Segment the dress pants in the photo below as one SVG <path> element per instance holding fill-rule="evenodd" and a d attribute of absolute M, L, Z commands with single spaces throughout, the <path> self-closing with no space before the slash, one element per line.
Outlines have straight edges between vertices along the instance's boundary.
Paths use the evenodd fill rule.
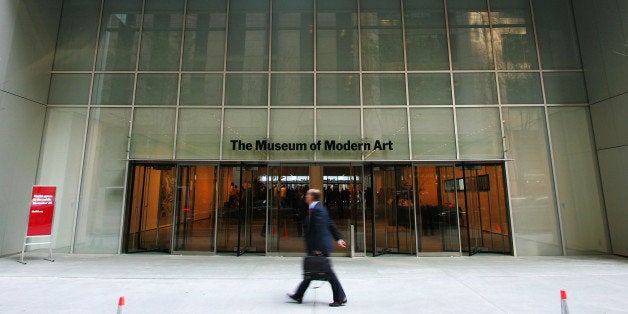
<path fill-rule="evenodd" d="M 332 268 L 330 275 L 329 282 L 331 286 L 333 294 L 333 302 L 342 302 L 346 297 L 345 293 L 335 273 Z M 299 286 L 297 290 L 294 295 L 297 298 L 302 298 L 309 285 L 312 280 L 304 279 Z"/>

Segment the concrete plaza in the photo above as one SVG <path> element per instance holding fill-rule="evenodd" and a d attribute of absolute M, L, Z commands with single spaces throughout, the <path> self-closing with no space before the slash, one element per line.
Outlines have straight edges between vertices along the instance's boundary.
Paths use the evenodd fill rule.
<path fill-rule="evenodd" d="M 16 256 L 0 258 L 0 313 L 115 313 L 119 295 L 127 298 L 123 313 L 560 313 L 560 289 L 567 289 L 569 310 L 573 313 L 628 313 L 628 259 L 610 256 L 580 257 L 519 257 L 484 255 L 469 257 L 425 257 L 389 256 L 361 258 L 334 258 L 333 263 L 348 296 L 348 305 L 340 308 L 329 308 L 327 304 L 331 301 L 331 290 L 328 283 L 314 283 L 306 294 L 303 304 L 291 303 L 284 294 L 294 290 L 301 278 L 301 259 L 292 257 L 230 256 L 181 256 L 154 254 L 110 255 L 55 255 L 56 262 L 43 261 L 41 253 L 30 253 L 27 266 L 16 263 Z"/>

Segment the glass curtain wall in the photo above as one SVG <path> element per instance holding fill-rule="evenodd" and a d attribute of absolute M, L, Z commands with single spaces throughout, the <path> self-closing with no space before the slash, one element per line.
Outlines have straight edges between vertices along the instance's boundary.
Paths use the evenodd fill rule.
<path fill-rule="evenodd" d="M 60 145 L 44 145 L 40 178 L 53 173 L 55 168 L 44 160 L 57 150 L 75 154 L 76 181 L 57 183 L 65 191 L 59 228 L 69 231 L 58 246 L 72 249 L 73 242 L 95 245 L 91 251 L 113 253 L 120 233 L 117 227 L 91 228 L 100 221 L 112 223 L 121 219 L 124 193 L 110 192 L 125 184 L 126 160 L 300 160 L 325 161 L 386 160 L 423 161 L 474 160 L 508 160 L 511 195 L 543 203 L 541 213 L 523 211 L 521 216 L 513 213 L 513 226 L 523 234 L 537 234 L 517 249 L 518 254 L 562 254 L 562 238 L 574 234 L 574 247 L 589 251 L 607 251 L 605 237 L 597 227 L 596 245 L 578 240 L 587 235 L 565 229 L 561 234 L 552 220 L 558 213 L 558 194 L 599 185 L 597 179 L 579 187 L 565 186 L 575 174 L 571 168 L 558 166 L 566 160 L 554 138 L 553 128 L 564 129 L 569 124 L 548 118 L 555 110 L 574 108 L 585 112 L 568 118 L 580 119 L 589 113 L 569 0 L 549 2 L 538 0 L 298 0 L 184 0 L 65 0 L 48 101 L 50 122 L 45 135 L 47 143 L 61 143 L 68 140 L 53 126 L 55 111 L 85 109 L 84 129 L 77 128 L 73 149 Z M 342 152 L 335 151 L 279 152 L 234 150 L 230 140 L 264 140 L 308 143 L 319 140 L 354 141 L 394 140 L 395 150 Z M 532 145 L 548 154 L 531 175 L 548 180 L 531 190 L 519 189 L 529 176 L 517 165 L 525 162 L 526 152 L 515 149 Z M 529 143 L 526 138 L 515 135 L 517 129 L 529 130 L 532 125 L 539 142 Z M 527 219 L 543 215 L 541 232 L 529 229 Z M 94 154 L 101 151 L 117 162 L 100 162 Z M 582 157 L 579 162 L 595 170 L 595 159 Z M 114 131 L 97 136 L 103 124 Z M 595 210 L 596 221 L 603 226 L 601 210 Z M 592 196 L 591 203 L 600 204 L 599 193 Z M 590 142 L 581 143 L 583 152 L 588 151 Z M 66 194 L 75 189 L 79 194 Z"/>

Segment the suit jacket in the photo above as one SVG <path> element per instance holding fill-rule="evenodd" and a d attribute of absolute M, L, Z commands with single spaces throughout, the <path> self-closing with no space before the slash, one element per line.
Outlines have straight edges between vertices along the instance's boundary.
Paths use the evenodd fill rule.
<path fill-rule="evenodd" d="M 305 231 L 305 237 L 307 252 L 308 255 L 313 255 L 312 251 L 319 251 L 324 255 L 330 254 L 333 250 L 333 243 L 332 239 L 336 241 L 342 239 L 342 235 L 338 230 L 335 224 L 329 216 L 328 211 L 319 201 L 311 210 L 306 220 L 307 222 L 307 227 Z"/>

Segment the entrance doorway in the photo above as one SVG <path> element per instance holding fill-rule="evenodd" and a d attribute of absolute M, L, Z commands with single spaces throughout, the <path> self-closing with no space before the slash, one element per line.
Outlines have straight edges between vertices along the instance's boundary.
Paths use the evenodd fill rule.
<path fill-rule="evenodd" d="M 133 169 L 131 180 L 132 186 L 130 197 L 130 206 L 127 221 L 127 252 L 138 252 L 157 251 L 170 252 L 172 236 L 172 221 L 174 208 L 175 166 L 166 164 L 156 164 L 154 165 L 136 165 Z"/>
<path fill-rule="evenodd" d="M 402 254 L 413 255 L 474 254 L 480 252 L 510 254 L 512 250 L 503 164 L 305 164 L 187 164 L 142 162 L 131 164 L 129 183 L 124 246 L 126 252 L 162 251 L 171 253 L 250 254 L 301 256 L 305 254 L 304 237 L 308 210 L 303 197 L 310 187 L 322 190 L 324 204 L 351 249 L 334 251 L 336 256 Z"/>
<path fill-rule="evenodd" d="M 472 255 L 480 252 L 501 253 L 511 253 L 511 244 L 509 222 L 505 192 L 503 166 L 499 165 L 461 165 L 456 167 L 456 190 L 463 195 L 457 199 L 462 210 L 460 221 L 462 244 L 462 251 Z"/>
<path fill-rule="evenodd" d="M 375 166 L 370 169 L 370 186 L 364 195 L 372 200 L 367 201 L 368 205 L 371 233 L 371 249 L 374 256 L 390 253 L 417 254 L 416 229 L 416 217 L 412 167 L 408 165 L 395 165 L 393 166 Z"/>

